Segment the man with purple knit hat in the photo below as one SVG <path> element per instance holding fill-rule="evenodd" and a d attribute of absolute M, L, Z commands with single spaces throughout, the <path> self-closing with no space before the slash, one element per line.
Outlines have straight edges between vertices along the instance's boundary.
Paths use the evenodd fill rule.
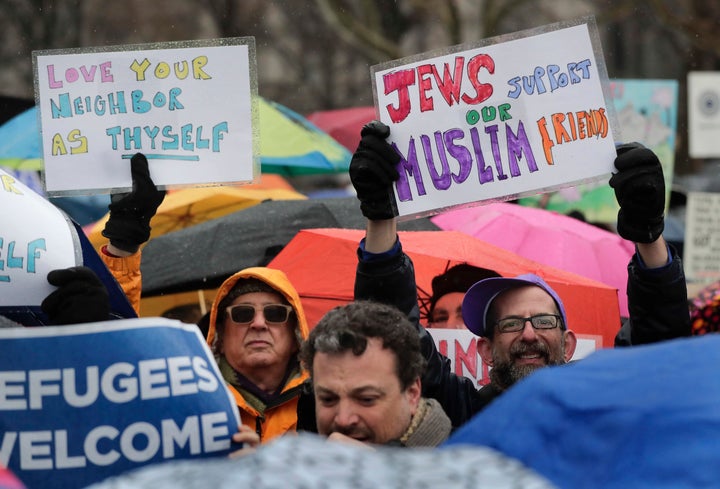
<path fill-rule="evenodd" d="M 533 274 L 525 274 L 512 278 L 490 278 L 479 281 L 468 290 L 463 300 L 462 312 L 467 328 L 480 337 L 477 344 L 483 362 L 490 366 L 490 383 L 481 390 L 483 400 L 488 403 L 516 382 L 540 368 L 567 363 L 573 356 L 577 342 L 575 334 L 567 328 L 566 313 L 560 297 L 541 277 Z"/>

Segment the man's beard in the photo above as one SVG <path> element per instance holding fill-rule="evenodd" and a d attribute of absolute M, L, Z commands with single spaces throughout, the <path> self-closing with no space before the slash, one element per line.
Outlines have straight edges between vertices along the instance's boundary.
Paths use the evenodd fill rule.
<path fill-rule="evenodd" d="M 537 341 L 533 343 L 519 342 L 512 346 L 509 353 L 509 359 L 500 359 L 500 356 L 495 347 L 493 347 L 493 366 L 489 373 L 490 381 L 497 387 L 504 391 L 518 381 L 526 377 L 535 371 L 546 366 L 561 365 L 566 363 L 564 358 L 565 346 L 564 336 L 561 341 L 560 348 L 556 351 L 551 353 L 547 345 L 541 342 Z M 545 361 L 545 365 L 518 365 L 516 362 L 521 356 L 528 353 L 539 354 Z"/>

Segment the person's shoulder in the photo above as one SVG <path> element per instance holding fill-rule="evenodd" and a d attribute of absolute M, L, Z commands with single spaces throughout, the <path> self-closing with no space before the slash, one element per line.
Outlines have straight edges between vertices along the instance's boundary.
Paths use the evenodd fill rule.
<path fill-rule="evenodd" d="M 486 407 L 494 400 L 502 394 L 503 392 L 492 384 L 487 384 L 482 386 L 477 390 L 473 400 L 473 412 L 476 413 L 480 411 Z"/>

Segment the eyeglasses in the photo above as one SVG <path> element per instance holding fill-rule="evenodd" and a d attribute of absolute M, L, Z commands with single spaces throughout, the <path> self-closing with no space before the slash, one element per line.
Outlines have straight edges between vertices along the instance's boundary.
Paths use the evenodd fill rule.
<path fill-rule="evenodd" d="M 542 330 L 553 329 L 561 325 L 562 325 L 562 317 L 558 315 L 543 314 L 530 317 L 510 317 L 501 319 L 495 323 L 499 332 L 502 333 L 507 333 L 518 332 L 523 330 L 527 321 L 530 321 L 533 328 Z"/>
<path fill-rule="evenodd" d="M 280 324 L 284 323 L 288 320 L 290 313 L 294 310 L 291 306 L 283 304 L 266 304 L 261 307 L 266 324 Z M 234 323 L 241 324 L 250 324 L 254 320 L 257 309 L 254 305 L 248 304 L 238 304 L 226 308 L 227 314 Z"/>

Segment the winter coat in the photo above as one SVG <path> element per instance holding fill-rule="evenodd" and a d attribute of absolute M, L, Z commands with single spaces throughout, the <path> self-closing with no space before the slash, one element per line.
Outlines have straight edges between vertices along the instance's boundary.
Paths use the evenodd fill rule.
<path fill-rule="evenodd" d="M 303 383 L 308 377 L 307 371 L 299 371 L 294 375 L 290 376 L 282 388 L 280 394 L 268 405 L 263 408 L 251 399 L 247 398 L 237 389 L 227 381 L 227 386 L 237 403 L 243 424 L 257 431 L 262 443 L 288 432 L 295 432 L 297 424 L 297 413 L 298 397 L 303 389 Z M 307 339 L 309 330 L 307 322 L 299 296 L 283 271 L 262 267 L 247 268 L 236 273 L 225 281 L 218 290 L 210 312 L 207 342 L 212 347 L 216 337 L 216 323 L 218 315 L 218 305 L 240 279 L 253 278 L 261 280 L 283 295 L 296 312 L 298 336 L 303 340 Z"/>
<path fill-rule="evenodd" d="M 118 257 L 112 256 L 101 250 L 99 254 L 103 262 L 107 267 L 115 278 L 127 297 L 134 310 L 139 317 L 142 285 L 140 266 L 141 262 L 141 251 L 126 257 Z"/>

